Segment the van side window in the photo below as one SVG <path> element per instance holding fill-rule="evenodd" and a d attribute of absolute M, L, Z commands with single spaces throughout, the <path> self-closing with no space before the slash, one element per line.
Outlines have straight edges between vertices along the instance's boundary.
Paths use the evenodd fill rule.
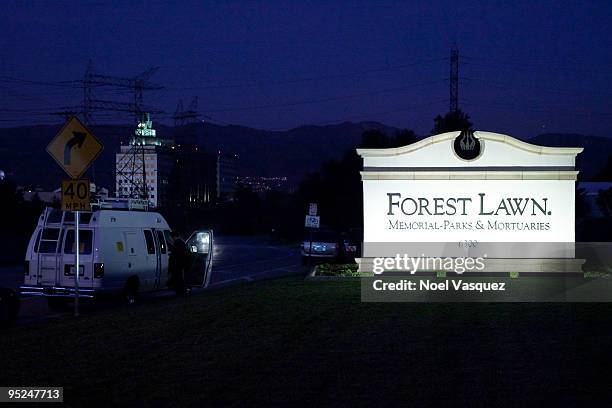
<path fill-rule="evenodd" d="M 43 228 L 41 238 L 38 250 L 41 253 L 56 253 L 58 240 L 60 239 L 60 230 L 57 228 Z"/>
<path fill-rule="evenodd" d="M 64 223 L 74 223 L 75 221 L 75 217 L 74 212 L 70 211 L 66 211 L 64 215 Z M 81 217 L 80 218 L 81 220 Z"/>
<path fill-rule="evenodd" d="M 48 240 L 57 241 L 59 237 L 61 231 L 57 228 L 45 228 L 44 230 L 43 228 L 42 239 L 44 240 Z"/>
<path fill-rule="evenodd" d="M 79 230 L 79 242 L 80 246 L 79 253 L 82 254 L 92 254 L 92 230 Z M 76 249 L 75 236 L 75 230 L 67 230 L 66 237 L 64 245 L 64 254 L 74 254 Z"/>
<path fill-rule="evenodd" d="M 63 213 L 61 210 L 53 208 L 48 214 L 47 217 L 47 223 L 61 223 L 62 219 Z"/>
<path fill-rule="evenodd" d="M 79 219 L 80 223 L 84 224 L 88 224 L 92 221 L 91 220 L 93 213 L 89 212 L 82 212 L 79 217 Z"/>
<path fill-rule="evenodd" d="M 146 242 L 148 254 L 155 254 L 155 245 L 153 236 L 151 231 L 149 230 L 144 230 L 144 234 Z"/>
<path fill-rule="evenodd" d="M 156 230 L 156 235 L 157 235 L 160 246 L 160 250 L 161 254 L 166 254 L 167 252 L 167 248 L 166 243 L 163 232 L 160 230 Z"/>

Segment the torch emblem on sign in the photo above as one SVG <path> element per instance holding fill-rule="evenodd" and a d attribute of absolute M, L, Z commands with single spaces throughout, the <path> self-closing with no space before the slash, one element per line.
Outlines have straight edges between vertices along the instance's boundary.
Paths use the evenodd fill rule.
<path fill-rule="evenodd" d="M 472 131 L 468 130 L 463 130 L 455 139 L 453 145 L 456 155 L 460 158 L 464 160 L 471 160 L 476 159 L 480 155 L 481 151 L 481 143 L 478 138 L 475 137 Z"/>
<path fill-rule="evenodd" d="M 463 132 L 463 137 L 461 138 L 460 145 L 462 150 L 472 150 L 475 148 L 476 142 L 471 132 L 467 132 Z"/>

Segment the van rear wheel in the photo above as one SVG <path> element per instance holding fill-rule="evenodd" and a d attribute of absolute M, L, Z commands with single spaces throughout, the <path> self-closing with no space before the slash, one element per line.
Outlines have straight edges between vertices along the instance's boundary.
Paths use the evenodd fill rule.
<path fill-rule="evenodd" d="M 128 305 L 132 305 L 136 303 L 136 294 L 132 292 L 126 292 L 125 297 L 125 303 Z"/>
<path fill-rule="evenodd" d="M 48 297 L 47 300 L 48 305 L 49 309 L 55 312 L 64 312 L 68 311 L 68 304 L 70 300 L 71 299 L 59 297 Z"/>
<path fill-rule="evenodd" d="M 17 320 L 19 314 L 20 304 L 19 298 L 15 292 L 10 289 L 0 288 L 0 328 L 13 325 Z"/>

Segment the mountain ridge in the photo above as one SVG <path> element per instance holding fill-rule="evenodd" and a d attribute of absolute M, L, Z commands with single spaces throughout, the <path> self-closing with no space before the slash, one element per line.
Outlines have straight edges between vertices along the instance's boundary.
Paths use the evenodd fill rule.
<path fill-rule="evenodd" d="M 286 176 L 294 188 L 306 175 L 319 169 L 324 162 L 342 157 L 345 152 L 358 146 L 365 130 L 377 129 L 387 134 L 393 134 L 401 129 L 376 122 L 365 121 L 323 125 L 305 125 L 283 131 L 258 129 L 239 125 L 220 125 L 209 123 L 198 123 L 176 127 L 159 124 L 154 126 L 161 139 L 173 139 L 179 144 L 195 144 L 210 152 L 219 151 L 238 154 L 242 174 L 257 176 Z M 62 124 L 21 126 L 12 128 L 0 128 L 0 168 L 19 185 L 30 187 L 39 186 L 44 189 L 55 189 L 66 176 L 45 150 L 46 145 L 60 129 Z M 607 137 L 569 133 L 545 133 L 524 141 L 547 146 L 572 147 L 585 147 L 585 151 L 578 156 L 577 165 L 580 170 L 580 179 L 587 180 L 596 176 L 607 161 L 612 149 L 612 139 Z M 133 125 L 102 125 L 92 127 L 92 131 L 101 141 L 105 148 L 95 163 L 84 176 L 113 191 L 115 156 L 121 143 L 127 143 L 133 132 Z"/>
<path fill-rule="evenodd" d="M 296 186 L 308 173 L 318 170 L 325 161 L 340 157 L 349 149 L 354 148 L 359 144 L 363 130 L 378 129 L 386 133 L 393 133 L 399 129 L 376 122 L 345 122 L 337 125 L 306 125 L 283 131 L 264 130 L 238 125 L 220 125 L 209 123 L 197 123 L 175 127 L 153 123 L 159 138 L 175 140 L 179 144 L 195 144 L 210 152 L 219 151 L 238 154 L 241 172 L 247 175 L 262 176 L 287 176 L 292 186 Z M 34 125 L 0 129 L 0 168 L 19 185 L 55 189 L 66 175 L 46 152 L 45 147 L 63 125 Z M 84 176 L 113 191 L 115 158 L 121 143 L 127 143 L 135 128 L 131 125 L 99 125 L 90 128 L 103 145 L 104 149 L 94 164 Z"/>

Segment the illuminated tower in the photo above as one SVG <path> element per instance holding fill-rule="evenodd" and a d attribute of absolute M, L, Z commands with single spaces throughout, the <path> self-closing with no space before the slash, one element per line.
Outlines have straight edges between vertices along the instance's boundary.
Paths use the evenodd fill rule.
<path fill-rule="evenodd" d="M 133 136 L 128 145 L 121 146 L 120 151 L 116 156 L 116 197 L 133 198 L 148 200 L 151 206 L 155 208 L 159 203 L 158 169 L 159 165 L 157 147 L 162 146 L 162 140 L 158 139 L 148 113 L 146 113 L 138 124 Z"/>

